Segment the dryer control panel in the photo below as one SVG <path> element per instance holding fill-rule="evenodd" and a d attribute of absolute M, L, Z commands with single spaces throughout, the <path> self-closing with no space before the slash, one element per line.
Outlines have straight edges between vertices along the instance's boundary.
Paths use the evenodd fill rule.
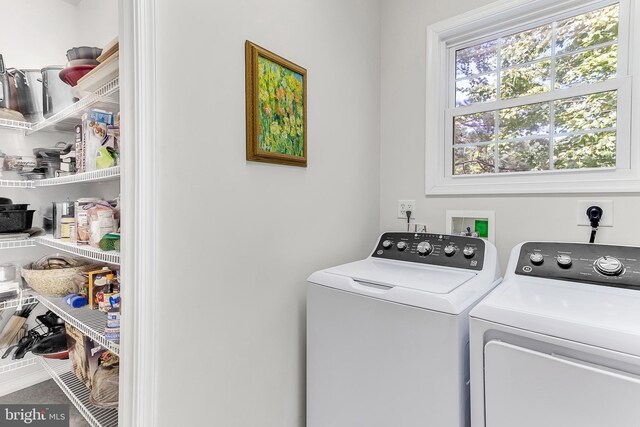
<path fill-rule="evenodd" d="M 607 286 L 630 288 L 640 290 L 640 247 L 620 246 L 580 243 L 540 242 L 526 242 L 521 248 L 515 273 L 520 275 L 581 282 Z"/>
<path fill-rule="evenodd" d="M 479 238 L 441 234 L 400 232 L 389 232 L 382 235 L 371 257 L 434 265 L 475 270 L 482 270 L 485 256 L 485 242 Z"/>

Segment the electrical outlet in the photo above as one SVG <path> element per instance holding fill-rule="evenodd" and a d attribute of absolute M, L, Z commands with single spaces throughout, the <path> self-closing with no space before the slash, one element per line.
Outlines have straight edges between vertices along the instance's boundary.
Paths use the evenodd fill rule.
<path fill-rule="evenodd" d="M 412 212 L 411 217 L 412 218 L 416 218 L 415 201 L 416 200 L 398 200 L 397 210 L 398 212 L 397 214 L 398 218 L 406 219 L 406 211 L 408 210 Z"/>
<path fill-rule="evenodd" d="M 591 206 L 598 206 L 603 209 L 603 214 L 599 226 L 602 227 L 613 227 L 613 200 L 581 200 L 577 202 L 577 225 L 582 226 L 591 226 L 586 213 L 586 211 Z"/>

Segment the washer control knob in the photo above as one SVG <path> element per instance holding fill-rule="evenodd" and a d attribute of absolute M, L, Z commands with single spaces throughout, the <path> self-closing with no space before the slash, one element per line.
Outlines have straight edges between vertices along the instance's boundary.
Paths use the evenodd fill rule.
<path fill-rule="evenodd" d="M 544 260 L 544 258 L 542 254 L 538 252 L 535 252 L 530 254 L 529 258 L 532 264 L 538 266 L 543 264 Z"/>
<path fill-rule="evenodd" d="M 444 249 L 444 253 L 448 256 L 452 256 L 456 253 L 457 249 L 455 246 L 451 245 L 447 245 Z"/>
<path fill-rule="evenodd" d="M 398 250 L 403 251 L 407 248 L 407 243 L 403 241 L 401 241 L 396 244 Z"/>
<path fill-rule="evenodd" d="M 473 258 L 476 252 L 476 249 L 472 247 L 468 246 L 465 246 L 463 250 L 463 253 L 466 258 Z"/>
<path fill-rule="evenodd" d="M 572 260 L 570 256 L 565 254 L 561 254 L 557 256 L 557 263 L 561 268 L 566 269 L 570 268 L 572 264 Z"/>
<path fill-rule="evenodd" d="M 384 249 L 389 249 L 393 244 L 393 242 L 389 240 L 384 240 L 386 241 L 383 241 L 382 245 Z"/>
<path fill-rule="evenodd" d="M 429 242 L 425 241 L 418 243 L 417 250 L 419 254 L 424 256 L 428 255 L 433 251 L 433 247 Z"/>
<path fill-rule="evenodd" d="M 624 266 L 622 262 L 618 259 L 614 257 L 604 256 L 596 260 L 595 265 L 596 270 L 600 273 L 607 276 L 617 276 L 621 274 L 624 270 Z"/>

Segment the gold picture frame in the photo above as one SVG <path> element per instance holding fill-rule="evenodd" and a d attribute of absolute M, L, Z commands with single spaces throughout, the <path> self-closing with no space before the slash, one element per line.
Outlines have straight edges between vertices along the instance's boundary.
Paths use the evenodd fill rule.
<path fill-rule="evenodd" d="M 307 167 L 307 70 L 249 41 L 245 41 L 246 78 L 246 160 L 304 167 Z"/>

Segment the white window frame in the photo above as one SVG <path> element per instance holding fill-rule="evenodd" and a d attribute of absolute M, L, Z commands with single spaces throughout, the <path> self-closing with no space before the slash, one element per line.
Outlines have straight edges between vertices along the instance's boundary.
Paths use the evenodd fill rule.
<path fill-rule="evenodd" d="M 484 194 L 503 194 L 631 192 L 640 192 L 640 135 L 637 121 L 631 121 L 631 111 L 640 111 L 640 88 L 632 84 L 633 70 L 640 70 L 640 55 L 634 55 L 634 47 L 640 47 L 640 7 L 627 0 L 503 0 L 427 27 L 426 78 L 426 180 L 426 195 Z M 603 82 L 563 89 L 563 98 L 593 92 L 595 85 L 600 90 L 618 90 L 616 168 L 610 168 L 475 175 L 453 175 L 452 149 L 453 145 L 453 119 L 456 109 L 451 101 L 455 94 L 454 81 L 455 59 L 451 53 L 455 47 L 494 39 L 502 35 L 526 30 L 555 20 L 576 15 L 615 3 L 620 3 L 617 78 Z M 557 91 L 502 101 L 497 108 L 548 101 L 557 96 Z M 477 109 L 493 109 L 488 102 L 479 104 Z M 465 107 L 465 114 L 474 113 L 475 107 Z"/>

